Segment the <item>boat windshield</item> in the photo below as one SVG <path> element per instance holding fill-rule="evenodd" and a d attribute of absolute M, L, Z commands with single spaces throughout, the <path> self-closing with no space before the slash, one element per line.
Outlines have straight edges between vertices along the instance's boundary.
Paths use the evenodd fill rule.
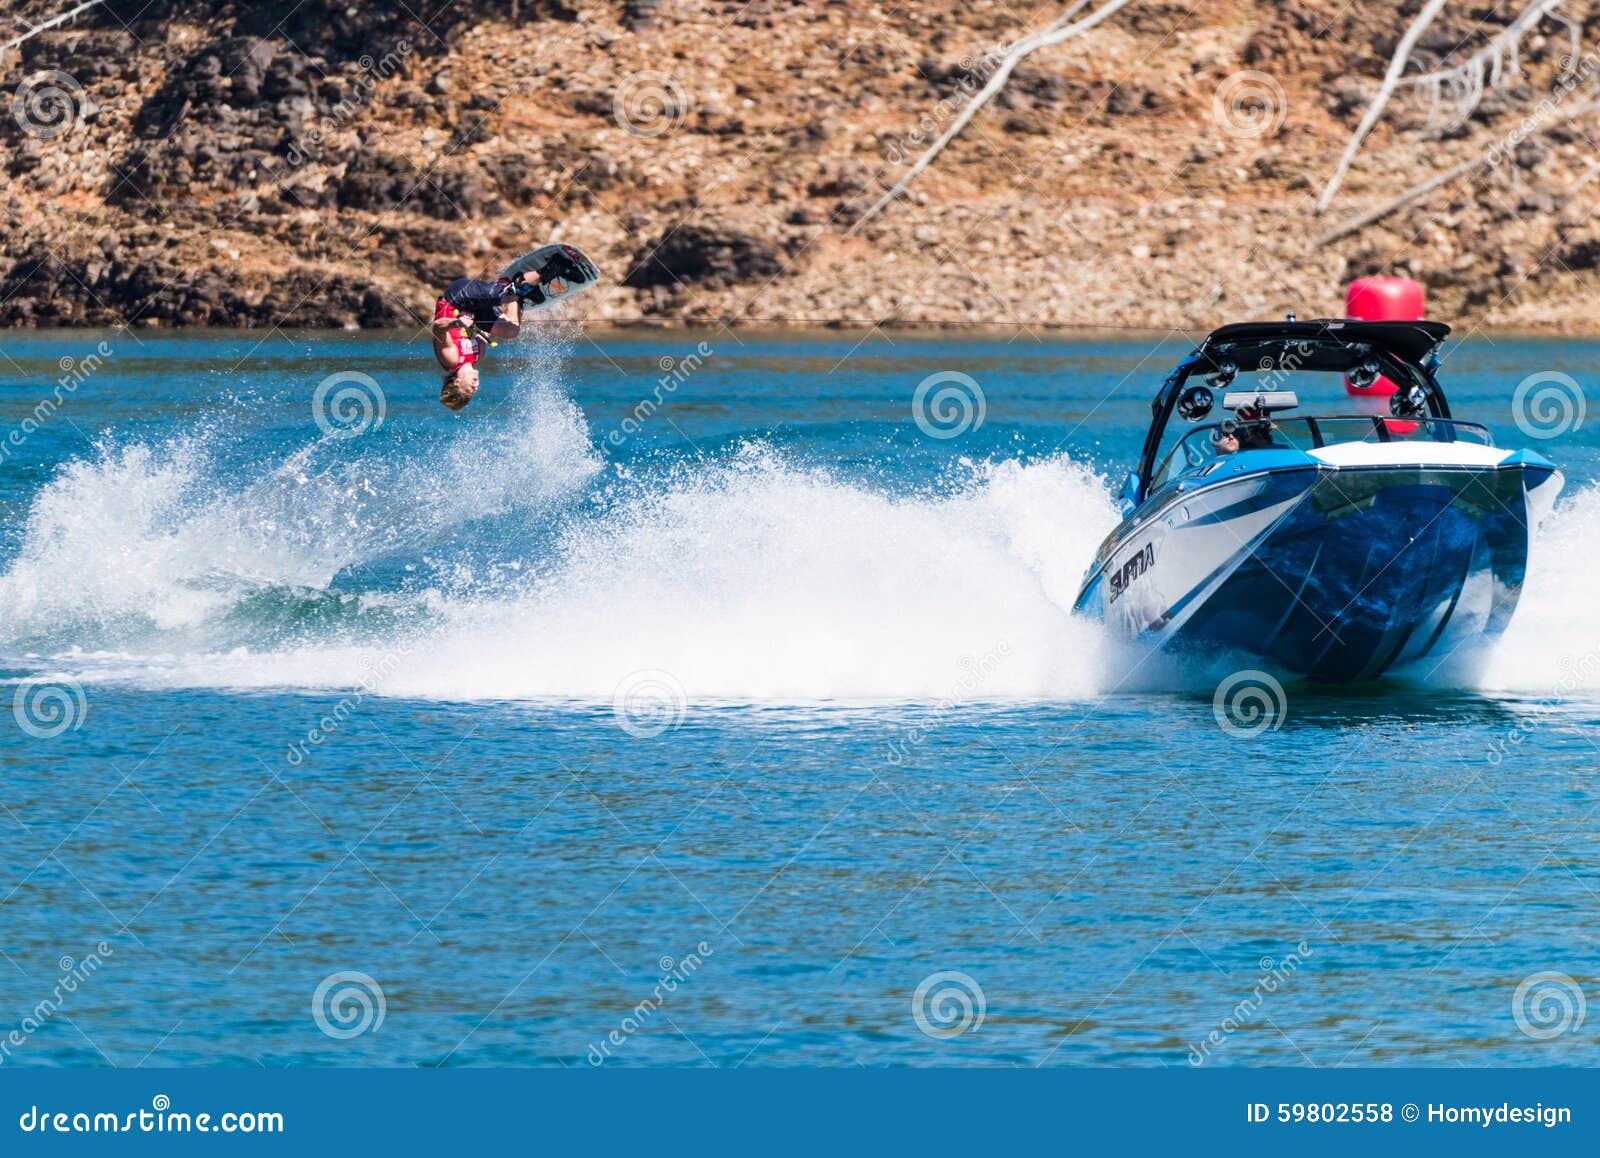
<path fill-rule="evenodd" d="M 1192 428 L 1169 452 L 1152 478 L 1151 492 L 1177 477 L 1201 470 L 1220 457 L 1244 451 L 1267 449 L 1293 449 L 1306 451 L 1337 443 L 1366 442 L 1443 442 L 1464 441 L 1493 446 L 1491 434 L 1483 424 L 1434 418 L 1406 419 L 1372 415 L 1324 417 L 1277 416 L 1270 422 L 1222 422 Z"/>

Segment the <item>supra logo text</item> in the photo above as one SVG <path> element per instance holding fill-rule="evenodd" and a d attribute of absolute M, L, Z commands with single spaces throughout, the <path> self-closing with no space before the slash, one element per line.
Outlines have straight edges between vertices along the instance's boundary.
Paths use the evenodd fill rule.
<path fill-rule="evenodd" d="M 1120 568 L 1109 575 L 1108 582 L 1110 591 L 1109 602 L 1113 603 L 1124 594 L 1130 585 L 1146 573 L 1155 562 L 1155 549 L 1152 541 L 1130 558 Z"/>

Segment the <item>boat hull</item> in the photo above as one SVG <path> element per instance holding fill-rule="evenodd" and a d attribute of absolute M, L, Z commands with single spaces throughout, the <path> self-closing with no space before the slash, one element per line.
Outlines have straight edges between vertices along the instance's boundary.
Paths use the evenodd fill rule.
<path fill-rule="evenodd" d="M 1331 682 L 1365 681 L 1429 656 L 1442 658 L 1468 640 L 1493 638 L 1507 626 L 1520 594 L 1528 562 L 1529 531 L 1560 489 L 1560 475 L 1538 456 L 1518 455 L 1494 466 L 1441 464 L 1334 467 L 1305 460 L 1159 496 L 1109 538 L 1078 599 L 1078 610 L 1101 616 L 1124 633 L 1170 650 L 1231 651 L 1254 655 L 1269 669 Z"/>

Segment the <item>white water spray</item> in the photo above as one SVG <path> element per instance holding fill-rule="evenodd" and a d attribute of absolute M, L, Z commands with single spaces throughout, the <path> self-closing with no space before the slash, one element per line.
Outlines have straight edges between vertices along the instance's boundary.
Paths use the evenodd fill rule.
<path fill-rule="evenodd" d="M 518 395 L 515 422 L 466 424 L 445 439 L 382 449 L 329 439 L 256 469 L 229 466 L 215 436 L 101 447 L 93 457 L 69 463 L 35 496 L 17 552 L 0 578 L 0 653 L 95 678 L 145 685 L 328 690 L 360 686 L 380 694 L 439 699 L 576 699 L 605 702 L 641 672 L 696 701 L 1088 699 L 1125 683 L 1129 652 L 1069 611 L 1085 566 L 1118 515 L 1103 479 L 1067 458 L 967 465 L 936 489 L 911 493 L 797 463 L 760 444 L 653 473 L 604 470 L 580 411 L 549 382 Z M 1511 630 L 1483 661 L 1433 673 L 1432 683 L 1532 693 L 1600 689 L 1600 613 L 1589 593 L 1600 558 L 1600 488 L 1569 496 L 1541 529 L 1528 585 Z M 562 511 L 540 539 L 496 540 L 485 528 L 494 516 Z M 1191 687 L 1206 682 L 1202 664 L 1143 664 L 1137 686 Z M 301 616 L 290 632 L 253 629 L 250 608 L 268 591 Z M 306 613 L 321 598 L 385 612 L 330 621 Z M 366 584 L 361 569 L 388 561 L 423 578 Z M 456 561 L 427 567 L 437 553 Z"/>

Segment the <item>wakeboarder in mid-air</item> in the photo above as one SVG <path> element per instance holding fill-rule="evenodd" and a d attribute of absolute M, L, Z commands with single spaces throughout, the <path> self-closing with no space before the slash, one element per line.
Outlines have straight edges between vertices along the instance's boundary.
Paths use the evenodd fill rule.
<path fill-rule="evenodd" d="M 478 363 L 493 338 L 513 340 L 520 334 L 522 300 L 532 294 L 540 279 L 537 271 L 489 282 L 461 277 L 452 282 L 437 301 L 431 329 L 434 354 L 444 372 L 440 400 L 449 410 L 460 411 L 473 399 L 479 387 Z"/>
<path fill-rule="evenodd" d="M 518 338 L 525 313 L 561 303 L 594 285 L 601 272 L 581 250 L 567 243 L 552 243 L 514 259 L 493 282 L 462 277 L 452 282 L 438 299 L 431 328 L 434 354 L 444 374 L 440 402 L 454 412 L 463 409 L 477 393 L 479 385 L 478 363 L 495 339 Z"/>

